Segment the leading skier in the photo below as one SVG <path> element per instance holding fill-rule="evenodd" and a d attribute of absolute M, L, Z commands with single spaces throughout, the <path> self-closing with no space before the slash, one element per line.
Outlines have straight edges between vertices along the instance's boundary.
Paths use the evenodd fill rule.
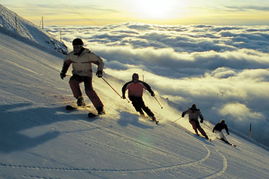
<path fill-rule="evenodd" d="M 94 90 L 92 84 L 92 63 L 97 65 L 98 66 L 96 75 L 100 78 L 102 78 L 104 64 L 102 59 L 88 49 L 83 47 L 84 43 L 83 42 L 80 38 L 77 38 L 72 41 L 73 49 L 73 51 L 68 54 L 67 55 L 64 61 L 62 69 L 60 75 L 61 79 L 64 79 L 66 76 L 66 72 L 67 72 L 70 65 L 72 64 L 73 71 L 72 72 L 73 74 L 69 81 L 70 87 L 72 91 L 73 95 L 77 100 L 77 105 L 80 106 L 85 106 L 85 104 L 79 84 L 83 81 L 85 88 L 85 92 L 88 97 L 91 101 L 96 109 L 99 115 L 101 114 L 105 114 L 104 110 L 104 106 L 102 102 Z"/>

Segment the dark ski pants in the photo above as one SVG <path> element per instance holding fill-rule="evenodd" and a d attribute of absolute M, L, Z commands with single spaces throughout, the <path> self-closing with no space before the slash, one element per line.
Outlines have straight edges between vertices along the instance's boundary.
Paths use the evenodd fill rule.
<path fill-rule="evenodd" d="M 198 129 L 200 133 L 207 138 L 208 138 L 207 134 L 205 132 L 201 127 L 198 120 L 189 120 L 189 121 L 193 128 L 196 134 L 199 135 L 198 133 Z"/>
<path fill-rule="evenodd" d="M 215 132 L 218 136 L 220 140 L 224 141 L 226 143 L 231 145 L 231 143 L 229 143 L 222 131 L 215 130 Z"/>
<path fill-rule="evenodd" d="M 85 90 L 86 95 L 87 95 L 93 104 L 96 109 L 101 109 L 103 108 L 103 104 L 98 96 L 94 90 L 92 84 L 92 77 L 88 77 L 84 76 L 73 75 L 70 79 L 69 81 L 70 87 L 73 93 L 73 95 L 76 99 L 77 98 L 82 96 L 82 94 L 79 83 L 84 82 Z"/>
<path fill-rule="evenodd" d="M 141 113 L 139 114 L 144 114 L 145 111 L 146 113 L 149 117 L 154 117 L 154 115 L 152 111 L 146 106 L 145 105 L 143 100 L 142 97 L 130 96 L 129 97 L 130 101 L 131 100 L 133 105 L 137 112 Z"/>

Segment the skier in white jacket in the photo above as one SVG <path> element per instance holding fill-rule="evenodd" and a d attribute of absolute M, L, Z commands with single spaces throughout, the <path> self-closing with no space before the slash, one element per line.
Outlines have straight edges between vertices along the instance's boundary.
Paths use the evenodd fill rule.
<path fill-rule="evenodd" d="M 207 135 L 200 125 L 198 119 L 199 116 L 201 120 L 200 122 L 202 123 L 204 119 L 203 118 L 202 114 L 199 109 L 197 109 L 195 104 L 193 104 L 192 107 L 182 113 L 182 117 L 184 117 L 186 113 L 187 114 L 189 115 L 189 121 L 193 128 L 196 134 L 199 136 L 198 131 L 198 129 L 200 133 L 207 139 L 209 139 Z"/>
<path fill-rule="evenodd" d="M 69 81 L 70 87 L 72 91 L 74 96 L 77 100 L 77 105 L 79 106 L 83 106 L 85 105 L 81 90 L 79 84 L 84 81 L 85 91 L 86 93 L 89 98 L 92 102 L 98 113 L 99 114 L 104 114 L 104 106 L 102 102 L 94 90 L 92 84 L 92 63 L 97 65 L 98 66 L 96 75 L 100 78 L 102 77 L 103 73 L 103 69 L 104 65 L 103 60 L 88 49 L 83 47 L 83 42 L 81 39 L 77 38 L 75 39 L 74 39 L 72 43 L 73 47 L 73 51 L 68 54 L 65 59 L 64 62 L 60 76 L 63 79 L 66 75 L 66 73 L 70 65 L 72 64 L 73 71 L 72 72 L 73 74 Z"/>

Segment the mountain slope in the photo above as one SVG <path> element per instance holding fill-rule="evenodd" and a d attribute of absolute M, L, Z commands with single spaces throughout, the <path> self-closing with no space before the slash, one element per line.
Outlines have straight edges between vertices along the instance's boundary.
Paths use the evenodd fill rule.
<path fill-rule="evenodd" d="M 67 53 L 67 47 L 61 42 L 51 37 L 44 31 L 43 31 L 39 28 L 30 22 L 24 19 L 0 4 L 0 31 L 17 38 L 17 39 L 21 39 L 25 42 L 27 42 L 42 49 L 44 49 L 56 51 L 65 54 Z"/>
<path fill-rule="evenodd" d="M 168 106 L 165 102 L 159 99 L 164 107 L 162 111 L 158 105 L 149 95 L 145 95 L 145 102 L 156 114 L 162 123 L 158 126 L 149 121 L 138 117 L 133 108 L 128 102 L 118 97 L 102 79 L 94 78 L 94 88 L 104 102 L 107 114 L 94 121 L 88 120 L 86 111 L 80 111 L 68 113 L 64 109 L 64 105 L 74 102 L 68 83 L 68 79 L 61 80 L 59 76 L 61 65 L 61 59 L 0 33 L 0 102 L 0 144 L 0 177 L 5 178 L 266 178 L 269 174 L 269 152 L 232 134 L 228 139 L 240 147 L 234 148 L 216 140 L 209 142 L 202 138 L 198 138 L 189 132 L 190 126 L 186 120 L 182 119 L 173 124 L 172 120 L 178 118 L 180 112 Z M 123 82 L 105 74 L 105 77 L 117 91 L 120 91 Z M 214 138 L 209 129 L 205 130 Z"/>

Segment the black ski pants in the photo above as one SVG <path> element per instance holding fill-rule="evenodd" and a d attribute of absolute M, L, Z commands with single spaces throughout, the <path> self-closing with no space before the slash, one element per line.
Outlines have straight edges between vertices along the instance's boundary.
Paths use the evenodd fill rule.
<path fill-rule="evenodd" d="M 133 105 L 137 112 L 141 113 L 139 114 L 144 114 L 143 111 L 147 113 L 146 114 L 150 117 L 154 117 L 154 115 L 152 111 L 146 106 L 145 105 L 142 97 L 130 96 L 129 97 L 130 101 L 131 100 Z"/>

